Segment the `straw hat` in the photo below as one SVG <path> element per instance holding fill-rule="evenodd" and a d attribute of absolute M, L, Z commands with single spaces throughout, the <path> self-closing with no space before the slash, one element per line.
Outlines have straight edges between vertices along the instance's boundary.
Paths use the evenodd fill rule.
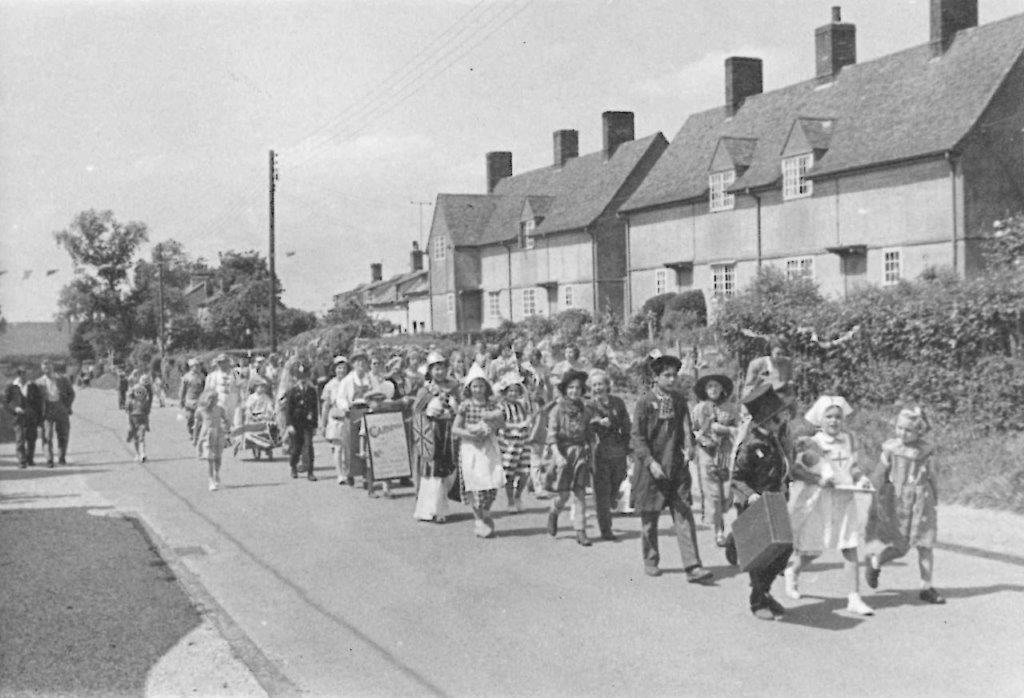
<path fill-rule="evenodd" d="M 732 394 L 734 387 L 733 381 L 727 374 L 726 369 L 718 367 L 710 368 L 700 369 L 699 376 L 693 388 L 695 394 L 699 400 L 708 400 L 706 389 L 707 383 L 713 380 L 722 386 L 722 398 L 727 398 Z"/>

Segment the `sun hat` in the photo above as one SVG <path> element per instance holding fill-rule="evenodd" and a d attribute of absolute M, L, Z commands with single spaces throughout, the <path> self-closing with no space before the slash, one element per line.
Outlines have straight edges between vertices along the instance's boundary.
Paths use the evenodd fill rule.
<path fill-rule="evenodd" d="M 557 387 L 559 391 L 563 396 L 566 394 L 566 390 L 569 384 L 574 381 L 581 381 L 585 392 L 589 375 L 586 372 L 574 369 L 570 369 L 564 374 Z"/>
<path fill-rule="evenodd" d="M 699 400 L 708 400 L 706 391 L 707 383 L 713 380 L 722 386 L 722 393 L 723 399 L 728 397 L 732 394 L 734 387 L 733 381 L 727 374 L 727 370 L 719 367 L 709 367 L 700 370 L 698 378 L 693 389 L 695 394 Z"/>

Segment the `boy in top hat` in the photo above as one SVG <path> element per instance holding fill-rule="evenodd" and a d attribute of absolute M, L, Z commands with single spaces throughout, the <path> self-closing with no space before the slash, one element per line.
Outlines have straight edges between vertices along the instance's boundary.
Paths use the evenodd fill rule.
<path fill-rule="evenodd" d="M 314 470 L 313 438 L 318 425 L 319 403 L 317 390 L 311 380 L 309 369 L 304 363 L 298 362 L 293 365 L 293 374 L 297 382 L 284 396 L 284 413 L 286 430 L 290 436 L 290 465 L 292 478 L 298 478 L 297 466 L 300 458 L 304 461 L 308 481 L 317 481 Z"/>
<path fill-rule="evenodd" d="M 675 356 L 659 355 L 648 363 L 654 378 L 652 389 L 643 395 L 636 404 L 632 429 L 631 441 L 635 462 L 632 486 L 635 508 L 639 511 L 642 525 L 642 550 L 646 575 L 659 576 L 658 520 L 663 509 L 669 507 L 687 579 L 690 583 L 707 583 L 713 578 L 712 573 L 703 567 L 698 551 L 694 519 L 690 505 L 692 480 L 687 462 L 693 449 L 691 420 L 686 398 L 675 388 L 681 361 Z"/>
<path fill-rule="evenodd" d="M 751 417 L 750 427 L 738 448 L 732 479 L 734 503 L 741 513 L 765 492 L 785 492 L 788 463 L 780 435 L 789 415 L 790 403 L 779 396 L 769 383 L 761 383 L 743 398 L 743 403 Z M 761 567 L 749 569 L 751 589 L 750 608 L 755 617 L 765 620 L 773 620 L 783 615 L 784 609 L 770 594 L 771 583 L 784 571 L 793 549 L 788 546 Z M 734 559 L 734 548 L 727 555 Z M 729 546 L 735 546 L 730 535 Z"/>
<path fill-rule="evenodd" d="M 725 546 L 724 521 L 724 510 L 728 505 L 725 490 L 728 480 L 728 458 L 731 453 L 738 422 L 738 413 L 734 404 L 729 401 L 733 388 L 733 383 L 724 369 L 708 368 L 702 369 L 694 386 L 694 392 L 698 400 L 692 414 L 695 432 L 697 464 L 703 477 L 705 502 L 710 502 L 711 516 L 715 533 L 716 544 L 720 547 Z"/>

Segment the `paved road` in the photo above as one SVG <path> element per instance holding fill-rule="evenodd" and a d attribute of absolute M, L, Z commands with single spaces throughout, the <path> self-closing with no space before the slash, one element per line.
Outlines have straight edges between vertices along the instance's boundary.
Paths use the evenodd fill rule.
<path fill-rule="evenodd" d="M 5 492 L 44 507 L 61 479 L 122 511 L 137 512 L 175 559 L 202 588 L 225 621 L 220 626 L 270 694 L 482 694 L 599 695 L 617 694 L 870 695 L 1020 694 L 1024 685 L 1024 518 L 944 507 L 940 515 L 943 546 L 937 553 L 937 583 L 951 602 L 940 608 L 918 603 L 915 561 L 886 568 L 879 593 L 864 596 L 879 612 L 873 619 L 845 615 L 838 556 L 827 557 L 805 574 L 802 601 L 783 600 L 790 609 L 783 622 L 757 622 L 746 609 L 746 577 L 727 567 L 706 529 L 700 531 L 701 550 L 718 580 L 710 588 L 685 584 L 674 543 L 663 525 L 663 576 L 654 580 L 641 574 L 637 518 L 620 517 L 615 522 L 622 541 L 579 548 L 566 530 L 553 542 L 544 532 L 544 503 L 532 500 L 523 515 L 498 517 L 498 536 L 491 540 L 474 539 L 468 511 L 442 525 L 414 522 L 412 496 L 377 501 L 333 483 L 323 445 L 318 450 L 320 482 L 289 479 L 286 464 L 227 460 L 222 491 L 207 492 L 204 465 L 193 458 L 173 409 L 156 410 L 148 464 L 134 464 L 123 441 L 123 416 L 113 408 L 113 393 L 86 390 L 76 411 L 73 463 L 66 471 L 1 482 Z"/>

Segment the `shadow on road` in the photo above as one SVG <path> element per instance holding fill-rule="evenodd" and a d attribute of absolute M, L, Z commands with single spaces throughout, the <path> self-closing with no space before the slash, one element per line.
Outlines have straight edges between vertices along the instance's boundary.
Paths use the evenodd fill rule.
<path fill-rule="evenodd" d="M 890 590 L 872 595 L 868 600 L 870 605 L 877 609 L 904 606 L 926 606 L 931 605 L 919 599 L 919 588 L 900 590 Z M 994 594 L 1003 592 L 1020 593 L 1024 592 L 1024 585 L 1016 584 L 1001 583 L 972 587 L 957 587 L 951 588 L 941 587 L 940 591 L 948 600 L 963 599 Z"/>
<path fill-rule="evenodd" d="M 940 542 L 934 547 L 952 552 L 1006 563 L 1019 566 L 1024 566 L 1024 556 L 1015 555 L 1006 553 L 997 552 L 971 546 Z"/>
<path fill-rule="evenodd" d="M 252 483 L 232 485 L 225 485 L 221 488 L 226 490 L 235 489 L 271 487 L 278 487 L 288 484 L 285 482 L 274 482 L 272 483 Z"/>
<path fill-rule="evenodd" d="M 803 599 L 818 599 L 816 603 L 787 608 L 786 613 L 781 622 L 809 627 L 823 630 L 838 631 L 850 630 L 864 622 L 865 618 L 848 614 L 844 610 L 847 602 L 846 598 L 827 598 L 804 595 Z"/>
<path fill-rule="evenodd" d="M 104 472 L 106 470 L 78 468 L 80 467 L 57 466 L 53 468 L 49 468 L 44 465 L 36 465 L 21 469 L 14 466 L 15 469 L 4 469 L 0 470 L 0 481 L 13 481 L 58 476 L 64 476 L 78 474 L 92 474 Z"/>

